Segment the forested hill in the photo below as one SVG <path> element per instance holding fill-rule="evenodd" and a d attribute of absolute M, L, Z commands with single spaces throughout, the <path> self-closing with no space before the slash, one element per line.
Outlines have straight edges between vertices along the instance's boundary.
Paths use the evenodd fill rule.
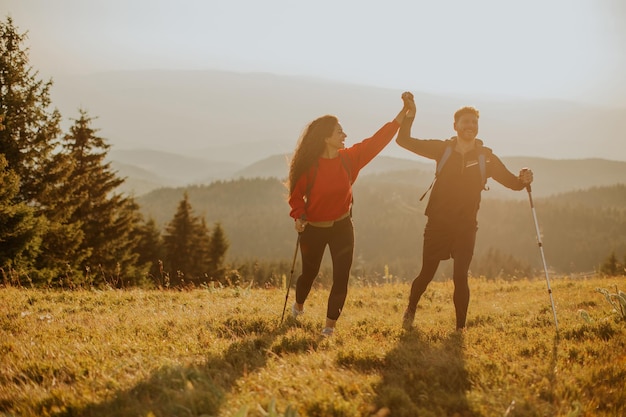
<path fill-rule="evenodd" d="M 286 189 L 278 179 L 268 178 L 219 181 L 209 185 L 184 188 L 164 188 L 136 198 L 143 213 L 163 227 L 171 220 L 185 190 L 196 215 L 204 217 L 208 224 L 220 222 L 231 245 L 226 260 L 235 264 L 243 260 L 288 260 L 292 256 L 296 239 L 286 200 Z M 626 255 L 626 184 L 593 188 L 534 199 L 547 262 L 550 268 L 559 273 L 579 273 L 593 271 L 614 251 L 620 259 Z M 426 201 L 418 201 L 425 188 L 412 182 L 390 182 L 373 175 L 364 177 L 355 184 L 354 220 L 356 229 L 354 274 L 380 272 L 388 265 L 393 275 L 407 277 L 414 275 L 420 266 L 421 240 L 425 219 L 423 213 Z M 543 269 L 537 244 L 534 223 L 528 199 L 498 199 L 485 192 L 479 215 L 479 230 L 475 257 L 472 272 L 478 275 L 523 274 Z M 426 184 L 432 179 L 431 174 L 423 173 Z M 524 190 L 518 196 L 528 196 Z"/>

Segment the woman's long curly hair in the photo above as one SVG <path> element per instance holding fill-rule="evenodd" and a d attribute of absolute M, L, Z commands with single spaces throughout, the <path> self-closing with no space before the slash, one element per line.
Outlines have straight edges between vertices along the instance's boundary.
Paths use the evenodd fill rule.
<path fill-rule="evenodd" d="M 304 130 L 300 137 L 289 167 L 289 176 L 287 186 L 289 190 L 289 195 L 291 195 L 299 178 L 313 166 L 324 151 L 325 147 L 325 139 L 331 136 L 335 128 L 339 122 L 337 117 L 332 115 L 326 115 L 313 120 Z"/>

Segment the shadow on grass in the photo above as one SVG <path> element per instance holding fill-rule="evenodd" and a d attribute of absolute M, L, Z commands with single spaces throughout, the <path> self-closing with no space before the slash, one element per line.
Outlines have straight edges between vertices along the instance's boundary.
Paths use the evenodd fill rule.
<path fill-rule="evenodd" d="M 379 409 L 388 411 L 390 416 L 470 416 L 475 415 L 470 408 L 465 394 L 470 386 L 463 353 L 463 335 L 457 332 L 448 335 L 438 334 L 424 334 L 418 331 L 409 331 L 402 335 L 397 346 L 386 355 L 384 368 L 382 370 L 382 381 L 375 388 L 377 395 L 376 404 Z"/>
<path fill-rule="evenodd" d="M 221 338 L 234 340 L 222 353 L 209 355 L 203 363 L 163 366 L 146 379 L 141 381 L 129 389 L 116 392 L 113 398 L 81 408 L 67 408 L 62 412 L 54 414 L 55 417 L 80 416 L 93 417 L 108 416 L 138 416 L 157 417 L 219 415 L 227 395 L 233 388 L 240 377 L 264 367 L 270 355 L 279 355 L 284 352 L 296 352 L 309 349 L 307 336 L 303 336 L 299 339 L 288 335 L 290 329 L 307 326 L 288 319 L 284 324 L 277 324 L 274 318 L 258 318 L 250 319 L 230 318 L 224 321 L 215 332 Z M 42 409 L 49 408 L 49 404 L 42 404 Z"/>

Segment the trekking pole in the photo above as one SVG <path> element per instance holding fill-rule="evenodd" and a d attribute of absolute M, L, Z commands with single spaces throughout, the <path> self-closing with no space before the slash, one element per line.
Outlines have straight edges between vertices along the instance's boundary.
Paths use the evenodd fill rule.
<path fill-rule="evenodd" d="M 556 311 L 551 289 L 547 266 L 544 253 L 542 240 L 541 239 L 536 213 L 532 197 L 531 189 L 531 185 L 529 183 L 526 187 L 528 194 L 533 217 L 535 225 L 537 240 L 541 255 L 546 279 L 548 292 L 550 299 L 553 312 L 555 325 L 558 334 L 558 324 Z"/>
<path fill-rule="evenodd" d="M 298 250 L 300 242 L 300 233 L 298 233 L 298 236 L 295 249 L 294 254 L 292 265 L 290 273 L 290 277 L 287 285 L 287 289 L 286 293 L 284 306 L 281 318 L 281 323 L 283 322 L 287 303 L 291 284 L 292 279 L 295 267 Z"/>

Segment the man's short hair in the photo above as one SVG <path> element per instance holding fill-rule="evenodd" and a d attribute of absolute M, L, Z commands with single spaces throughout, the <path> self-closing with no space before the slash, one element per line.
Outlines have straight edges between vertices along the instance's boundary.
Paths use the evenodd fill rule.
<path fill-rule="evenodd" d="M 466 106 L 461 108 L 454 113 L 454 122 L 457 123 L 458 121 L 463 115 L 467 114 L 471 114 L 476 116 L 476 118 L 479 118 L 479 111 L 475 108 L 470 106 Z"/>

